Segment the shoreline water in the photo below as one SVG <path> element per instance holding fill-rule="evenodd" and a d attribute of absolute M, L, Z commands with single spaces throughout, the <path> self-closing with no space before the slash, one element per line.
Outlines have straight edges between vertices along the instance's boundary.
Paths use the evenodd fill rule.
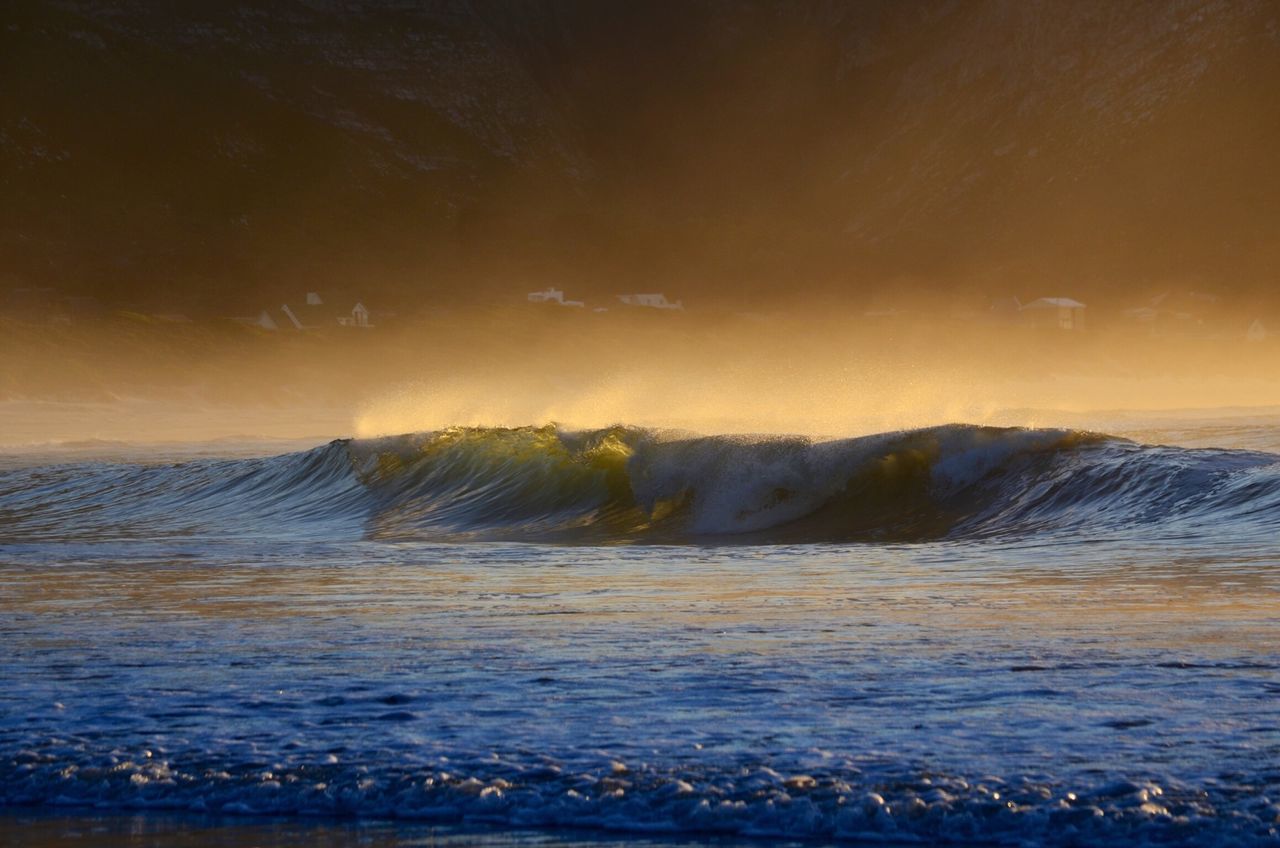
<path fill-rule="evenodd" d="M 612 451 L 580 451 L 583 434 L 473 432 L 463 446 L 407 437 L 256 459 L 215 459 L 175 465 L 132 456 L 0 470 L 0 680 L 0 799 L 4 842 L 74 848 L 97 835 L 129 848 L 163 844 L 377 844 L 616 845 L 747 845 L 765 833 L 808 846 L 857 840 L 1055 845 L 1273 845 L 1278 841 L 1275 764 L 1280 758 L 1276 541 L 1280 456 L 1253 451 L 1189 450 L 1056 434 L 954 427 L 912 436 L 836 445 L 712 438 L 672 444 L 627 431 L 642 460 L 621 465 Z M 540 521 L 617 523 L 616 498 L 657 485 L 661 469 L 699 484 L 684 516 L 755 520 L 798 505 L 824 474 L 838 485 L 850 460 L 868 494 L 930 494 L 972 508 L 998 533 L 922 534 L 913 541 L 715 545 L 693 536 L 685 546 L 528 544 L 504 540 L 440 543 L 442 528 L 531 539 Z M 1188 437 L 1254 447 L 1275 437 L 1274 423 L 1212 420 L 1190 427 Z M 877 499 L 838 501 L 840 522 L 884 518 Z M 350 450 L 375 451 L 377 479 L 353 475 Z M 458 831 L 414 822 L 465 822 Z"/>
<path fill-rule="evenodd" d="M 35 848 L 196 848 L 214 845 L 224 848 L 252 848 L 269 844 L 278 848 L 458 848 L 477 845 L 486 848 L 724 848 L 762 848 L 767 845 L 824 848 L 833 842 L 733 837 L 648 834 L 584 829 L 518 829 L 469 825 L 442 825 L 400 820 L 351 818 L 211 815 L 165 811 L 103 811 L 88 809 L 0 808 L 0 843 Z M 840 845 L 872 844 L 844 840 Z M 926 848 L 928 843 L 913 842 Z"/>

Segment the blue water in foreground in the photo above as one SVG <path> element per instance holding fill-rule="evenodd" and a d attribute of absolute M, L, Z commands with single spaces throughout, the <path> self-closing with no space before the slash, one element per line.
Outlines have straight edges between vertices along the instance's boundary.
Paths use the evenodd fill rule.
<path fill-rule="evenodd" d="M 1157 448 L 1089 433 L 951 427 L 836 442 L 699 438 L 622 428 L 591 433 L 461 430 L 369 442 L 341 442 L 275 458 L 180 458 L 109 446 L 6 458 L 0 473 L 0 808 L 399 818 L 466 826 L 572 828 L 627 833 L 1027 845 L 1278 845 L 1280 837 L 1280 456 L 1261 450 Z"/>

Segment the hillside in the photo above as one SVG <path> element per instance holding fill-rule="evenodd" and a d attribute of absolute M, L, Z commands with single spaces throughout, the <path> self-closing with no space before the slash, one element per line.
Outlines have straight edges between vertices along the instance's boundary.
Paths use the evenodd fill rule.
<path fill-rule="evenodd" d="M 468 297 L 555 278 L 590 294 L 635 286 L 672 289 L 704 302 L 764 293 L 872 296 L 906 277 L 938 289 L 1035 295 L 1050 287 L 1101 298 L 1114 288 L 1195 284 L 1252 299 L 1270 291 L 1280 265 L 1280 113 L 1269 102 L 1280 81 L 1280 7 L 1266 0 L 1105 3 L 923 0 L 919 2 L 576 2 L 180 3 L 14 0 L 0 12 L 0 287 L 48 285 L 109 300 L 197 311 L 235 311 L 301 288 L 345 286 L 403 302 Z"/>

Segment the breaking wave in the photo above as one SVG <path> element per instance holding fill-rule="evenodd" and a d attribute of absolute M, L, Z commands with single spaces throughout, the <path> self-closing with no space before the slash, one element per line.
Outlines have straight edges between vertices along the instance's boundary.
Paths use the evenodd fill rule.
<path fill-rule="evenodd" d="M 875 844 L 1047 846 L 1275 845 L 1275 805 L 1244 794 L 1120 779 L 1077 791 L 1041 778 L 963 777 L 935 772 L 883 773 L 852 760 L 831 762 L 823 772 L 785 774 L 763 765 L 719 769 L 687 768 L 676 771 L 619 762 L 565 768 L 548 756 L 447 758 L 447 769 L 441 764 L 348 766 L 334 755 L 288 766 L 260 759 L 232 764 L 198 757 L 204 768 L 176 766 L 165 751 L 125 752 L 93 756 L 64 742 L 48 751 L 25 750 L 0 762 L 0 802 L 11 807 L 87 807 L 110 810 L 170 811 L 240 815 L 353 817 L 526 828 L 582 828 L 622 833 L 798 839 Z"/>
<path fill-rule="evenodd" d="M 172 464 L 84 463 L 21 468 L 0 473 L 0 541 L 219 536 L 448 541 L 491 540 L 601 543 L 734 541 L 767 543 L 884 542 L 985 537 L 1063 530 L 1149 528 L 1159 525 L 1235 522 L 1245 531 L 1266 532 L 1280 528 L 1280 456 L 1257 452 L 1144 446 L 1123 439 L 1081 431 L 952 425 L 841 440 L 815 441 L 798 437 L 707 437 L 621 426 L 591 431 L 566 431 L 556 427 L 464 428 L 368 440 L 340 440 L 308 451 L 261 459 L 205 460 Z"/>

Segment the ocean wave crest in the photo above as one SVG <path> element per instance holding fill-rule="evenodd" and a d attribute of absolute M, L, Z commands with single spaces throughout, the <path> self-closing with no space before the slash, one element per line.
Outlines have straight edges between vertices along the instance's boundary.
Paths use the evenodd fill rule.
<path fill-rule="evenodd" d="M 702 436 L 621 426 L 583 432 L 552 427 L 464 428 L 367 440 L 341 440 L 304 452 L 262 459 L 206 460 L 166 465 L 87 463 L 14 469 L 0 475 L 0 539 L 129 538 L 200 534 L 446 541 L 492 540 L 605 543 L 626 542 L 674 543 L 716 541 L 776 543 L 887 542 L 969 538 L 1066 530 L 1147 527 L 1169 522 L 1232 521 L 1273 528 L 1280 519 L 1280 456 L 1257 452 L 1154 447 L 1083 431 L 951 425 L 823 442 L 795 436 Z"/>

